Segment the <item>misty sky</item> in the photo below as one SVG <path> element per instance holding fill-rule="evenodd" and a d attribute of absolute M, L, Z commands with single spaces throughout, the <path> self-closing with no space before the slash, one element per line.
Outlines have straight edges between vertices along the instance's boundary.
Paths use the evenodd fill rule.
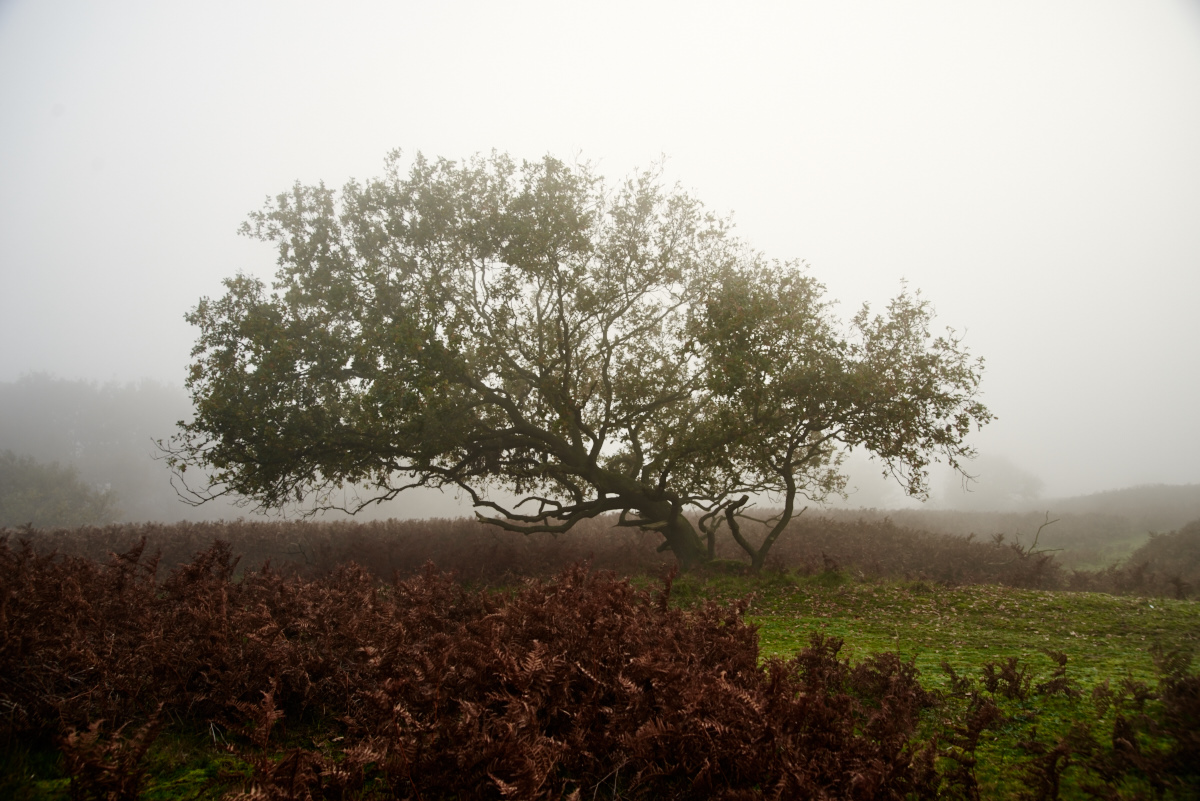
<path fill-rule="evenodd" d="M 985 456 L 1042 478 L 1046 495 L 1084 493 L 1150 482 L 1200 483 L 1200 334 L 1200 4 L 1194 0 L 1081 0 L 1077 2 L 482 3 L 86 2 L 0 1 L 0 382 L 34 371 L 105 381 L 151 378 L 181 385 L 193 336 L 182 315 L 237 271 L 273 274 L 271 247 L 235 235 L 246 214 L 297 180 L 334 184 L 378 174 L 389 149 L 459 158 L 495 148 L 523 158 L 582 156 L 614 180 L 665 155 L 667 174 L 720 213 L 733 213 L 741 236 L 772 257 L 806 259 L 849 318 L 862 302 L 882 303 L 906 280 L 935 303 L 939 324 L 966 331 L 967 346 L 987 359 L 985 400 L 1000 419 L 974 440 Z"/>

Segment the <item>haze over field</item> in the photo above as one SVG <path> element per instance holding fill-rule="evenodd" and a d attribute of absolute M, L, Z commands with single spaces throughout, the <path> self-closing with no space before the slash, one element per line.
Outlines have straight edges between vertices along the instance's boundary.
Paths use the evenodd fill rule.
<path fill-rule="evenodd" d="M 984 400 L 999 419 L 977 436 L 979 496 L 935 482 L 935 500 L 949 506 L 1082 494 L 1148 483 L 1200 484 L 1200 420 L 1195 413 L 1200 357 L 1194 319 L 1200 281 L 1200 4 L 1179 0 L 1057 2 L 968 6 L 958 3 L 769 3 L 740 8 L 704 3 L 515 4 L 105 3 L 10 0 L 0 9 L 0 383 L 39 371 L 67 379 L 182 384 L 194 333 L 182 318 L 201 296 L 222 294 L 221 280 L 242 270 L 269 279 L 275 264 L 270 246 L 235 235 L 245 215 L 296 180 L 332 185 L 378 174 L 389 149 L 457 159 L 496 148 L 530 160 L 548 154 L 593 161 L 612 181 L 666 156 L 665 171 L 719 213 L 732 213 L 743 238 L 773 257 L 806 259 L 849 318 L 863 301 L 881 305 L 907 278 L 986 361 Z M 851 506 L 899 506 L 904 498 L 866 463 L 857 465 Z"/>

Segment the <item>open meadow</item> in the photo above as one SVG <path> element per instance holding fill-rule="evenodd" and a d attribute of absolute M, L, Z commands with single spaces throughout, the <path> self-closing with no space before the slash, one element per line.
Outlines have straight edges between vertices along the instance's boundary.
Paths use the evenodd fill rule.
<path fill-rule="evenodd" d="M 5 720 L 2 795 L 17 798 L 784 798 L 816 796 L 870 798 L 1195 798 L 1200 777 L 1200 677 L 1189 660 L 1200 638 L 1200 608 L 1185 577 L 1134 564 L 1081 575 L 1024 546 L 947 537 L 884 523 L 812 520 L 779 550 L 784 562 L 756 577 L 730 559 L 673 579 L 651 536 L 596 527 L 574 537 L 531 539 L 460 521 L 376 525 L 248 524 L 108 527 L 54 532 L 10 531 L 1 549 L 0 698 Z M 1179 550 L 1191 527 L 1146 544 Z M 457 579 L 420 566 L 429 557 L 458 571 Z M 1069 591 L 1087 583 L 1108 585 L 1111 593 Z"/>
<path fill-rule="evenodd" d="M 1098 715 L 1097 698 L 1126 680 L 1154 687 L 1160 675 L 1158 649 L 1194 653 L 1200 641 L 1200 603 L 1189 601 L 1022 589 L 987 584 L 946 587 L 919 581 L 856 581 L 838 572 L 798 578 L 765 578 L 757 582 L 718 580 L 696 587 L 696 597 L 732 598 L 750 592 L 754 596 L 746 618 L 758 627 L 761 655 L 787 657 L 806 645 L 814 631 L 843 640 L 843 653 L 853 661 L 884 652 L 894 652 L 917 667 L 923 688 L 940 694 L 943 707 L 929 711 L 939 721 L 962 711 L 964 692 L 976 692 L 997 702 L 1006 719 L 984 733 L 979 743 L 977 775 L 982 798 L 1007 798 L 1033 791 L 1025 775 L 1035 755 L 1023 746 L 1035 728 L 1049 742 L 1069 734 L 1073 726 L 1113 727 L 1113 709 Z M 1079 789 L 1082 783 L 1106 783 L 1079 766 L 1077 758 L 1063 761 L 1062 797 L 1089 797 Z M 1074 693 L 1036 691 L 1059 676 L 1056 655 L 1065 656 L 1065 679 Z M 1004 667 L 1015 657 L 1015 671 L 1005 675 Z M 973 682 L 971 691 L 955 685 L 964 679 Z"/>

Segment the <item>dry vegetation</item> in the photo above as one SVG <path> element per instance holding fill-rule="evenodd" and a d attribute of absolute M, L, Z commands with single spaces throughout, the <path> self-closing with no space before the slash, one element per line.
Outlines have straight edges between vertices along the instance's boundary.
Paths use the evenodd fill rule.
<path fill-rule="evenodd" d="M 578 564 L 581 558 L 628 575 L 667 571 L 654 536 L 596 523 L 572 537 L 523 537 L 460 520 L 406 523 L 259 523 L 116 526 L 45 532 L 11 532 L 0 544 L 0 738 L 59 752 L 75 798 L 136 798 L 148 780 L 148 758 L 160 740 L 201 732 L 227 767 L 209 774 L 201 790 L 210 798 L 836 798 L 979 797 L 979 744 L 1038 706 L 1081 702 L 1061 652 L 1052 675 L 1037 676 L 1014 658 L 987 658 L 977 679 L 950 671 L 938 690 L 922 685 L 916 663 L 882 651 L 850 662 L 837 637 L 815 634 L 786 658 L 761 659 L 757 629 L 743 620 L 747 602 L 672 604 L 670 582 L 650 592 Z M 1072 792 L 1093 797 L 1190 797 L 1200 762 L 1200 680 L 1181 653 L 1163 650 L 1158 685 L 1116 677 L 1093 688 L 1083 717 L 1060 729 L 1020 734 L 1017 781 L 1032 798 L 1057 798 L 1070 769 Z M 776 566 L 844 582 L 850 573 L 958 585 L 985 582 L 1021 587 L 1070 587 L 1081 579 L 1027 546 L 911 531 L 886 521 L 856 522 L 810 518 L 776 547 Z M 1158 565 L 1191 570 L 1200 540 L 1200 523 L 1148 543 L 1144 562 L 1088 576 L 1106 587 L 1188 594 L 1187 578 L 1172 585 Z M 457 579 L 425 565 L 431 559 L 460 573 Z M 743 567 L 729 559 L 713 569 L 736 573 Z"/>
<path fill-rule="evenodd" d="M 796 657 L 759 664 L 756 632 L 742 621 L 742 605 L 681 610 L 668 605 L 670 583 L 657 595 L 634 590 L 629 583 L 576 566 L 549 583 L 530 582 L 508 596 L 470 590 L 431 569 L 418 578 L 382 585 L 354 566 L 314 580 L 252 570 L 233 582 L 234 561 L 226 544 L 215 545 L 159 582 L 139 546 L 102 566 L 88 560 L 43 557 L 2 544 L 0 562 L 6 597 L 0 685 L 7 737 L 58 739 L 77 785 L 114 797 L 132 797 L 145 748 L 166 720 L 241 735 L 238 752 L 254 765 L 252 798 L 294 798 L 311 793 L 327 799 L 370 788 L 400 797 L 555 798 L 606 788 L 628 797 L 755 798 L 768 791 L 788 797 L 927 790 L 935 780 L 932 745 L 914 742 L 919 712 L 933 701 L 918 685 L 913 668 L 886 654 L 852 667 L 838 656 L 838 642 L 818 637 Z M 325 741 L 286 748 L 288 733 L 317 726 Z M 266 755 L 285 750 L 281 763 Z"/>
<path fill-rule="evenodd" d="M 586 520 L 566 535 L 512 533 L 468 519 L 370 522 L 240 522 L 112 525 L 99 527 L 9 532 L 28 539 L 36 550 L 103 560 L 143 539 L 168 569 L 184 563 L 219 539 L 230 544 L 245 569 L 265 564 L 309 576 L 324 575 L 351 561 L 381 580 L 418 575 L 427 561 L 467 582 L 497 584 L 527 576 L 547 578 L 580 561 L 623 575 L 660 575 L 675 562 L 670 555 L 656 552 L 661 540 L 657 533 L 611 527 L 611 519 Z M 1034 535 L 1045 518 L 1023 516 L 1014 532 L 961 536 L 915 529 L 868 512 L 804 516 L 795 521 L 770 552 L 767 569 L 812 574 L 834 566 L 864 578 L 898 578 L 956 585 L 985 583 L 1035 589 L 1078 590 L 1177 598 L 1193 598 L 1200 589 L 1200 520 L 1171 533 L 1156 535 L 1123 560 L 1093 571 L 1063 567 L 1062 535 L 1053 532 L 1065 522 L 1078 525 L 1078 519 L 1067 518 L 1045 528 L 1035 548 Z M 716 569 L 737 571 L 744 555 L 728 538 L 718 544 Z M 1106 547 L 1105 527 L 1098 527 L 1088 547 Z"/>

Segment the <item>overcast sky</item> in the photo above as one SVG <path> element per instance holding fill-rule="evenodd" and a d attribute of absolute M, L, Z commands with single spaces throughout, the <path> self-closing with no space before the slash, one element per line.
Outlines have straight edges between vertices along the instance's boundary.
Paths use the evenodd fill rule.
<path fill-rule="evenodd" d="M 905 278 L 936 304 L 940 323 L 965 331 L 968 347 L 986 358 L 985 400 L 1000 419 L 975 440 L 985 456 L 1040 476 L 1048 495 L 1084 493 L 1150 482 L 1200 483 L 1200 4 L 1193 0 L 1101 0 L 1016 2 L 536 3 L 75 2 L 0 0 L 0 381 L 34 371 L 105 381 L 151 378 L 181 385 L 193 336 L 182 315 L 238 270 L 271 276 L 271 247 L 235 235 L 244 216 L 296 180 L 334 184 L 378 174 L 389 149 L 457 158 L 496 148 L 524 158 L 582 156 L 614 180 L 665 155 L 668 174 L 718 212 L 733 214 L 742 237 L 773 257 L 806 259 L 849 317 L 863 301 L 884 302 Z"/>

